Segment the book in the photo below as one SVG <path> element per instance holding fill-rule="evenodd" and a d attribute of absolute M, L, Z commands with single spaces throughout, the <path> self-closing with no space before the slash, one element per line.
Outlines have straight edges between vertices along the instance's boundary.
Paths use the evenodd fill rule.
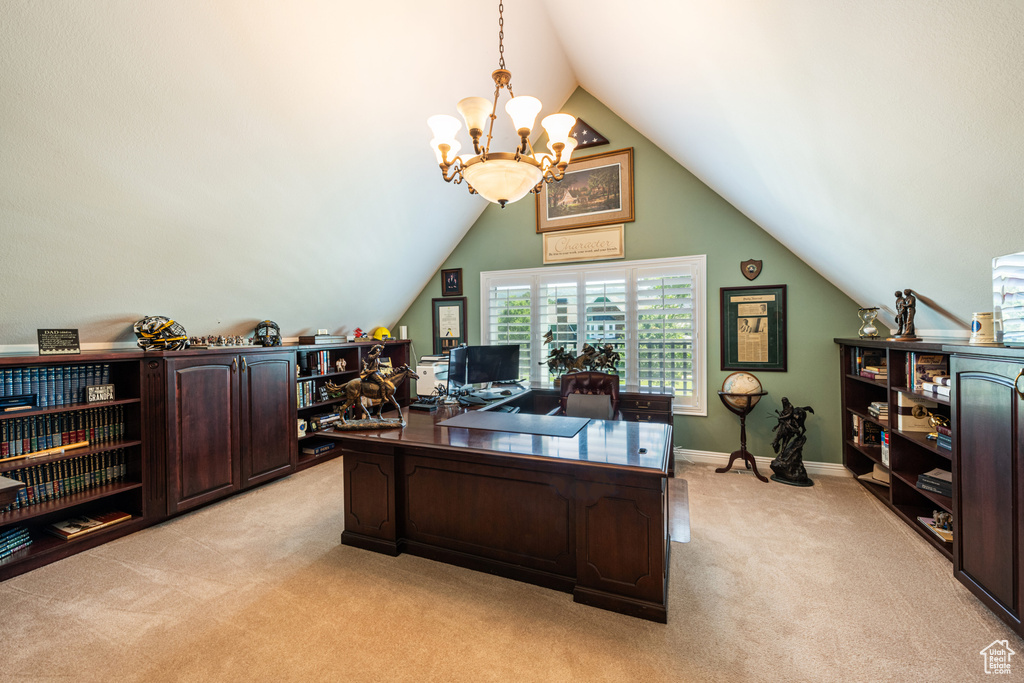
<path fill-rule="evenodd" d="M 951 386 L 926 381 L 921 383 L 921 391 L 927 394 L 931 394 L 948 399 L 951 395 Z"/>
<path fill-rule="evenodd" d="M 887 374 L 882 372 L 878 372 L 870 371 L 865 369 L 860 371 L 860 376 L 878 381 L 882 381 L 887 379 Z"/>
<path fill-rule="evenodd" d="M 862 421 L 860 436 L 860 445 L 869 446 L 879 446 L 881 443 L 881 427 L 874 423 Z"/>
<path fill-rule="evenodd" d="M 887 467 L 890 467 L 889 458 L 889 433 L 885 430 L 881 430 L 881 456 L 882 464 Z"/>
<path fill-rule="evenodd" d="M 937 403 L 918 395 L 901 392 L 896 392 L 897 416 L 897 429 L 906 432 L 931 432 L 932 428 L 929 423 L 928 412 L 920 410 L 922 408 L 930 410 L 938 407 Z"/>
<path fill-rule="evenodd" d="M 951 436 L 946 435 L 942 434 L 938 434 L 936 441 L 936 447 L 940 449 L 951 451 L 952 449 L 952 441 Z"/>
<path fill-rule="evenodd" d="M 949 374 L 948 361 L 948 357 L 944 355 L 928 354 L 914 354 L 913 378 L 911 384 L 911 389 L 919 389 L 923 381 L 930 381 L 935 377 L 947 377 Z"/>
<path fill-rule="evenodd" d="M 334 442 L 313 446 L 307 446 L 302 449 L 302 453 L 309 455 L 320 455 L 335 449 L 335 443 Z"/>
<path fill-rule="evenodd" d="M 915 487 L 921 490 L 926 491 L 947 497 L 952 497 L 952 488 L 951 484 L 936 484 L 929 480 L 922 479 L 919 477 Z"/>
<path fill-rule="evenodd" d="M 80 516 L 54 523 L 46 527 L 46 531 L 65 540 L 72 540 L 131 519 L 131 515 L 127 513 L 114 511 L 90 516 Z"/>
<path fill-rule="evenodd" d="M 937 483 L 951 485 L 952 481 L 951 471 L 940 469 L 942 468 L 935 468 L 927 472 L 919 475 L 919 479 L 923 478 L 927 480 L 931 480 Z"/>
<path fill-rule="evenodd" d="M 953 534 L 952 531 L 936 527 L 932 517 L 922 517 L 920 516 L 916 519 L 937 537 L 945 542 L 952 542 L 953 538 Z"/>
<path fill-rule="evenodd" d="M 348 342 L 346 336 L 337 335 L 317 335 L 313 336 L 299 336 L 299 344 L 304 345 L 327 344 L 336 344 Z"/>

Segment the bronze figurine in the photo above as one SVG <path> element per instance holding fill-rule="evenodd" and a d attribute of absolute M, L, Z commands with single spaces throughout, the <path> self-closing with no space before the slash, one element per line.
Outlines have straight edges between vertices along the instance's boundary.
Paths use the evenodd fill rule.
<path fill-rule="evenodd" d="M 782 412 L 776 411 L 779 423 L 771 430 L 777 432 L 772 444 L 773 449 L 777 456 L 769 465 L 774 473 L 770 478 L 776 482 L 803 487 L 813 486 L 814 482 L 808 476 L 802 461 L 802 449 L 806 441 L 805 421 L 808 413 L 814 414 L 813 408 L 809 406 L 799 407 L 793 406 L 787 397 L 782 397 L 783 408 Z"/>

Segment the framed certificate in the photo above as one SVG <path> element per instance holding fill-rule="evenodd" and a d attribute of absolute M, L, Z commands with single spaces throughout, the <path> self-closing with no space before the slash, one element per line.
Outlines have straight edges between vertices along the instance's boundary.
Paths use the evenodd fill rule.
<path fill-rule="evenodd" d="M 455 347 L 467 342 L 466 297 L 432 299 L 433 339 L 433 354 L 442 354 Z"/>
<path fill-rule="evenodd" d="M 736 370 L 787 371 L 787 342 L 786 285 L 721 288 L 721 370 Z"/>

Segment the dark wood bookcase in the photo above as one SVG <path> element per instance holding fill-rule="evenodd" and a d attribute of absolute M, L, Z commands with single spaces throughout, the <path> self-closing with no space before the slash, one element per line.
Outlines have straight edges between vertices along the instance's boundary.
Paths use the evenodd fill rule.
<path fill-rule="evenodd" d="M 919 521 L 917 517 L 932 517 L 934 511 L 953 512 L 953 498 L 917 488 L 918 476 L 935 468 L 951 471 L 952 467 L 952 452 L 940 448 L 922 432 L 899 430 L 897 418 L 900 394 L 915 396 L 938 404 L 930 411 L 950 417 L 950 400 L 910 389 L 912 380 L 907 373 L 909 354 L 942 355 L 949 364 L 949 354 L 941 343 L 911 342 L 889 342 L 878 340 L 835 340 L 840 343 L 840 378 L 842 390 L 843 429 L 842 438 L 843 464 L 858 476 L 872 471 L 874 464 L 883 465 L 882 447 L 857 444 L 854 439 L 854 417 L 875 424 L 889 435 L 888 467 L 890 474 L 890 486 L 858 478 L 859 482 L 948 559 L 953 559 L 953 543 L 943 541 Z M 884 354 L 888 371 L 885 381 L 860 376 L 856 370 L 856 358 L 865 349 L 872 349 Z M 888 404 L 888 419 L 875 417 L 868 413 L 869 403 L 882 400 Z"/>
<path fill-rule="evenodd" d="M 91 446 L 43 456 L 0 461 L 0 475 L 25 482 L 33 491 L 26 490 L 19 502 L 0 509 L 0 532 L 26 527 L 33 543 L 0 561 L 0 581 L 140 529 L 146 524 L 149 513 L 146 490 L 151 478 L 143 453 L 144 434 L 140 380 L 141 353 L 84 353 L 72 356 L 0 356 L 0 379 L 6 371 L 19 371 L 28 375 L 43 376 L 31 389 L 21 394 L 45 394 L 45 369 L 84 371 L 79 386 L 61 405 L 34 408 L 0 413 L 0 431 L 11 445 L 20 426 L 25 453 L 40 451 L 51 445 L 43 434 L 57 432 L 58 426 L 82 423 L 84 430 L 92 430 Z M 132 519 L 69 541 L 51 535 L 44 530 L 48 525 L 72 517 L 113 511 L 129 513 Z M 108 365 L 109 383 L 115 386 L 115 400 L 90 404 L 84 403 L 85 367 L 101 368 Z M 112 429 L 101 439 L 96 433 L 105 425 Z M 123 474 L 113 472 L 113 467 L 123 462 Z M 99 370 L 90 383 L 100 384 Z M 17 454 L 16 449 L 0 457 L 9 458 Z"/>

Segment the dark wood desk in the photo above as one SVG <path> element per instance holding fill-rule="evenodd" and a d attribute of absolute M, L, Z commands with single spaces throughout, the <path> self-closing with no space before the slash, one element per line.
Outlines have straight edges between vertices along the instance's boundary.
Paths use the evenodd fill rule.
<path fill-rule="evenodd" d="M 667 504 L 667 476 L 671 444 L 671 425 L 592 420 L 572 439 L 509 432 L 443 427 L 438 424 L 464 410 L 456 405 L 428 413 L 404 410 L 408 425 L 403 429 L 359 432 L 321 432 L 324 436 L 338 441 L 344 457 L 345 525 L 341 543 L 393 555 L 409 553 L 572 593 L 575 601 L 659 622 L 665 623 L 669 542 Z"/>

